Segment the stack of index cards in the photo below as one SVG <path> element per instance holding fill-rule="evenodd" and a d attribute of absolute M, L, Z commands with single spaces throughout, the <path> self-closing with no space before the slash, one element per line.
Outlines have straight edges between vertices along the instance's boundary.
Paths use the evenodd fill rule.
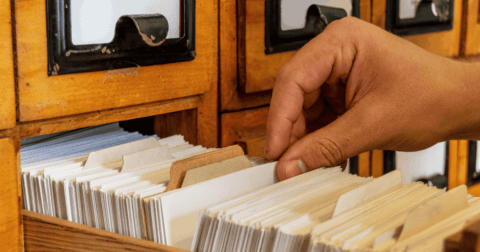
<path fill-rule="evenodd" d="M 178 135 L 161 139 L 123 131 L 116 123 L 103 126 L 32 138 L 22 142 L 21 160 L 23 203 L 24 209 L 129 236 L 146 239 L 142 198 L 163 193 L 170 178 L 170 166 L 174 161 L 211 151 L 201 146 L 194 146 L 186 142 L 182 136 Z"/>
<path fill-rule="evenodd" d="M 400 170 L 395 171 L 376 179 L 360 177 L 342 172 L 337 168 L 316 170 L 261 189 L 246 195 L 209 207 L 200 214 L 191 248 L 192 251 L 307 251 L 311 252 L 342 251 L 442 251 L 443 240 L 461 229 L 466 221 L 480 216 L 480 201 L 476 198 L 468 195 L 465 186 L 458 187 L 447 192 L 418 182 L 403 186 Z"/>

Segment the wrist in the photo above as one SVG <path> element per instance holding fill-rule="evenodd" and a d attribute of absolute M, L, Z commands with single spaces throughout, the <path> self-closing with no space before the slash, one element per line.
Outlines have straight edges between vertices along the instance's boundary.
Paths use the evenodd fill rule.
<path fill-rule="evenodd" d="M 480 63 L 474 62 L 468 62 L 454 61 L 454 67 L 452 70 L 453 91 L 448 98 L 450 100 L 452 108 L 449 111 L 449 116 L 447 117 L 451 125 L 450 133 L 447 134 L 447 139 L 480 139 Z"/>

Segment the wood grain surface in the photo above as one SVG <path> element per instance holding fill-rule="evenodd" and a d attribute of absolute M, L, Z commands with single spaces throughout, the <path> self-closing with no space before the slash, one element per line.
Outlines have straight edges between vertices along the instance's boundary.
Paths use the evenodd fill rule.
<path fill-rule="evenodd" d="M 272 89 L 275 84 L 276 75 L 279 69 L 294 55 L 296 51 L 292 51 L 270 54 L 265 54 L 265 0 L 237 0 L 238 12 L 238 41 L 239 39 L 238 59 L 239 84 L 243 92 L 250 93 L 268 90 Z"/>
<path fill-rule="evenodd" d="M 368 177 L 372 176 L 371 165 L 371 152 L 365 152 L 358 155 L 358 175 L 362 177 Z"/>
<path fill-rule="evenodd" d="M 381 150 L 375 150 L 371 151 L 371 176 L 376 177 L 374 178 L 382 176 L 384 173 L 384 152 Z"/>
<path fill-rule="evenodd" d="M 263 107 L 261 108 L 253 109 L 241 111 L 237 112 L 225 113 L 221 115 L 221 128 L 222 132 L 221 139 L 221 146 L 224 147 L 232 145 L 236 142 L 240 142 L 262 134 L 266 134 L 266 125 L 268 113 L 268 107 Z"/>
<path fill-rule="evenodd" d="M 448 189 L 452 189 L 458 186 L 458 144 L 459 140 L 450 140 L 449 143 L 448 155 L 449 153 L 448 162 Z"/>
<path fill-rule="evenodd" d="M 122 251 L 155 252 L 153 251 L 168 252 L 183 252 L 187 250 L 171 247 L 153 242 L 109 232 L 68 221 L 62 219 L 23 210 L 23 215 L 25 238 L 25 251 L 60 251 L 58 252 L 72 251 L 78 252 L 85 251 L 109 251 L 113 252 Z"/>
<path fill-rule="evenodd" d="M 19 128 L 21 137 L 23 138 L 57 132 L 104 124 L 120 121 L 151 116 L 168 113 L 197 108 L 201 102 L 198 96 L 182 98 L 177 99 L 152 103 L 112 109 L 69 116 L 57 118 L 36 121 L 20 123 Z"/>
<path fill-rule="evenodd" d="M 0 139 L 0 196 L 0 251 L 10 252 L 23 250 L 22 239 L 22 232 L 21 205 L 21 199 L 19 183 L 17 159 L 14 142 L 9 139 Z"/>
<path fill-rule="evenodd" d="M 465 23 L 463 25 L 464 29 L 466 29 L 464 45 L 464 52 L 461 53 L 466 56 L 467 56 L 480 54 L 480 34 L 479 11 L 479 1 L 475 0 L 465 0 L 464 3 L 466 3 L 464 7 L 464 19 Z"/>
<path fill-rule="evenodd" d="M 155 134 L 162 138 L 168 137 L 174 135 L 179 134 L 184 136 L 185 141 L 189 142 L 190 144 L 197 145 L 197 109 L 192 109 L 190 110 L 185 110 L 172 113 L 155 116 L 154 123 L 154 130 Z"/>
<path fill-rule="evenodd" d="M 245 138 L 236 142 L 244 151 L 245 153 L 251 157 L 263 157 L 264 155 L 264 149 L 266 142 L 266 134 L 258 134 L 260 135 L 251 136 L 247 138 Z"/>
<path fill-rule="evenodd" d="M 0 129 L 5 129 L 14 127 L 16 122 L 15 86 L 14 78 L 13 49 L 12 44 L 13 40 L 12 35 L 11 3 L 10 0 L 0 0 L 0 74 L 0 92 L 1 96 L 0 101 Z"/>
<path fill-rule="evenodd" d="M 15 3 L 17 29 L 16 27 L 18 55 L 18 70 L 20 110 L 20 121 L 27 121 L 51 118 L 152 102 L 201 94 L 211 90 L 213 85 L 217 84 L 217 64 L 218 44 L 217 40 L 218 26 L 218 0 L 199 1 L 196 4 L 196 49 L 197 55 L 194 61 L 142 67 L 135 70 L 134 74 L 123 74 L 133 69 L 125 69 L 112 74 L 108 71 L 103 71 L 55 76 L 47 76 L 47 46 L 45 8 L 45 0 L 22 0 Z"/>
<path fill-rule="evenodd" d="M 220 19 L 219 30 L 220 42 L 219 47 L 220 53 L 219 66 L 220 105 L 221 111 L 231 111 L 262 106 L 270 103 L 271 95 L 271 91 L 259 92 L 252 94 L 248 94 L 239 90 L 238 84 L 239 86 L 237 63 L 237 14 L 237 2 L 230 0 L 220 0 L 219 5 L 219 15 Z"/>

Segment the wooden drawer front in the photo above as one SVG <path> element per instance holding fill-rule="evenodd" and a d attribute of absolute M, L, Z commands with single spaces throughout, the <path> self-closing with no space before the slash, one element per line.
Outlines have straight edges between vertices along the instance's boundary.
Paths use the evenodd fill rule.
<path fill-rule="evenodd" d="M 265 0 L 249 0 L 238 2 L 238 37 L 239 41 L 238 56 L 239 77 L 241 89 L 246 93 L 250 93 L 268 90 L 272 89 L 275 83 L 275 78 L 278 71 L 293 55 L 297 51 L 290 51 L 266 55 L 265 50 Z M 370 6 L 369 1 L 361 1 L 360 8 L 361 18 L 368 21 L 370 20 Z"/>
<path fill-rule="evenodd" d="M 254 156 L 264 156 L 263 151 L 265 143 L 266 129 L 266 125 L 269 107 L 264 107 L 262 108 L 254 109 L 237 112 L 221 114 L 221 130 L 222 128 L 221 146 L 224 147 L 229 146 L 234 144 L 238 144 L 246 150 L 246 154 Z"/>
<path fill-rule="evenodd" d="M 47 38 L 45 0 L 25 0 L 15 2 L 18 57 L 18 74 L 20 109 L 20 121 L 26 121 L 57 117 L 75 114 L 121 107 L 201 94 L 210 90 L 217 80 L 217 11 L 217 0 L 196 1 L 195 23 L 196 35 L 195 39 L 196 57 L 193 61 L 114 70 L 52 76 L 47 75 Z"/>
<path fill-rule="evenodd" d="M 480 54 L 480 26 L 479 17 L 480 19 L 479 12 L 479 5 L 480 1 L 476 0 L 469 0 L 464 2 L 468 3 L 464 8 L 468 11 L 464 12 L 467 16 L 463 18 L 466 18 L 466 35 L 464 43 L 465 43 L 465 55 L 475 55 Z"/>
<path fill-rule="evenodd" d="M 402 37 L 416 44 L 425 49 L 443 56 L 459 56 L 462 15 L 462 0 L 454 0 L 453 26 L 451 30 L 442 31 L 408 36 L 404 36 Z M 386 0 L 372 0 L 372 23 L 380 27 L 385 28 L 386 26 Z"/>
<path fill-rule="evenodd" d="M 220 0 L 219 6 L 220 26 L 220 70 L 221 74 L 219 78 L 220 82 L 221 111 L 233 111 L 248 108 L 252 108 L 269 104 L 271 96 L 271 90 L 275 83 L 275 78 L 278 71 L 293 55 L 295 51 L 277 53 L 265 55 L 265 0 L 240 0 L 236 1 L 226 0 Z M 362 20 L 370 21 L 371 15 L 370 0 L 358 0 L 360 3 L 360 16 Z"/>
<path fill-rule="evenodd" d="M 11 128 L 15 126 L 15 97 L 13 64 L 12 41 L 12 34 L 11 15 L 10 0 L 0 0 L 0 33 L 2 34 L 0 37 L 0 98 L 0 129 Z"/>
<path fill-rule="evenodd" d="M 13 141 L 9 139 L 0 139 L 0 195 L 1 193 L 0 202 L 0 251 L 21 251 L 22 249 L 21 206 L 21 200 L 19 188 L 19 182 L 16 162 L 17 160 Z"/>

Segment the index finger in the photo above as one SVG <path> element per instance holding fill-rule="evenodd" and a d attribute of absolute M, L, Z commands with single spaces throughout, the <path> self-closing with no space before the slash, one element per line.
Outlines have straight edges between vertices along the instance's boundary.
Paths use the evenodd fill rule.
<path fill-rule="evenodd" d="M 278 159 L 288 147 L 294 124 L 299 118 L 302 112 L 305 94 L 310 93 L 319 88 L 331 74 L 335 61 L 338 49 L 335 48 L 338 44 L 324 32 L 308 43 L 293 56 L 280 70 L 277 75 L 276 83 L 274 88 L 267 123 L 267 138 L 265 150 L 265 157 L 269 159 Z"/>

